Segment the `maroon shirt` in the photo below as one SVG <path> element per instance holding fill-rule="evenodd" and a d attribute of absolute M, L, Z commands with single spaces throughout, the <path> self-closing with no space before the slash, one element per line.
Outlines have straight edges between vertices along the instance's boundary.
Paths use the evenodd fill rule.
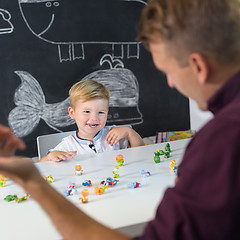
<path fill-rule="evenodd" d="M 202 129 L 197 132 L 187 147 L 181 163 L 178 170 L 179 179 L 175 187 L 167 189 L 157 211 L 155 219 L 147 224 L 143 237 L 135 238 L 138 239 L 187 240 L 196 240 L 200 239 L 209 240 L 227 240 L 240 239 L 240 138 L 240 71 L 228 81 L 221 88 L 208 102 L 208 109 L 213 112 L 214 118 L 207 123 Z"/>

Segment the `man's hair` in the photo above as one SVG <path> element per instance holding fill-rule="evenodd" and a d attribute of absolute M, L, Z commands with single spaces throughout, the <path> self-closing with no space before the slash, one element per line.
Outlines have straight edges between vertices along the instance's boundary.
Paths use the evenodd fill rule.
<path fill-rule="evenodd" d="M 104 99 L 108 101 L 109 104 L 110 94 L 110 93 L 107 87 L 100 83 L 91 79 L 85 79 L 87 80 L 82 80 L 74 84 L 69 91 L 70 99 L 70 104 L 73 108 L 75 103 L 78 100 L 83 100 L 84 102 L 97 99 Z"/>
<path fill-rule="evenodd" d="M 182 66 L 187 64 L 189 53 L 197 52 L 205 56 L 210 57 L 222 64 L 226 64 L 228 65 L 240 63 L 240 0 L 149 0 L 147 6 L 143 9 L 139 27 L 138 40 L 143 42 L 143 43 L 147 48 L 150 42 L 157 42 L 158 39 L 163 41 L 165 43 L 170 54 L 175 57 Z"/>

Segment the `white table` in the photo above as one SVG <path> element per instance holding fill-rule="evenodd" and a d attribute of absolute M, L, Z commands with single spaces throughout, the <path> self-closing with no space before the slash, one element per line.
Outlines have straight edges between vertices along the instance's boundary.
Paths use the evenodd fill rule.
<path fill-rule="evenodd" d="M 122 229 L 144 223 L 154 218 L 156 209 L 160 202 L 167 187 L 170 187 L 174 185 L 175 174 L 169 168 L 169 163 L 173 158 L 179 164 L 185 148 L 189 140 L 179 140 L 170 142 L 172 151 L 169 159 L 161 158 L 161 162 L 157 164 L 154 161 L 154 153 L 159 149 L 164 150 L 166 143 L 156 144 L 110 152 L 101 153 L 89 158 L 81 159 L 81 157 L 76 157 L 72 160 L 68 160 L 60 163 L 48 162 L 36 164 L 43 176 L 47 176 L 51 173 L 56 180 L 51 185 L 62 193 L 69 181 L 75 182 L 78 191 L 77 195 L 66 197 L 93 218 L 114 229 Z M 10 239 L 32 239 L 36 240 L 41 239 L 61 239 L 61 237 L 48 217 L 41 209 L 35 201 L 31 199 L 18 204 L 15 202 L 7 202 L 3 200 L 6 195 L 11 194 L 24 195 L 24 190 L 8 179 L 6 187 L 0 189 L 0 238 L 5 240 Z M 112 170 L 117 164 L 115 159 L 118 154 L 124 155 L 125 166 L 121 167 L 119 171 L 120 176 L 118 184 L 101 195 L 96 195 L 93 191 L 94 187 L 99 186 L 100 181 L 104 180 L 108 177 L 113 177 Z M 82 195 L 80 193 L 84 188 L 81 183 L 86 179 L 90 179 L 94 186 L 90 188 L 89 203 L 83 204 L 77 199 Z M 76 163 L 80 163 L 85 173 L 81 176 L 74 176 L 74 168 Z M 142 187 L 133 189 L 128 189 L 127 184 L 133 181 L 141 182 Z M 142 169 L 150 171 L 152 176 L 145 178 L 141 176 L 139 172 Z"/>

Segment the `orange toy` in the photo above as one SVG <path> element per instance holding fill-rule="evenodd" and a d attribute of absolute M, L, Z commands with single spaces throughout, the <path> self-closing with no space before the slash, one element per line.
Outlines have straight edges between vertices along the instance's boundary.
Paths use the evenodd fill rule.
<path fill-rule="evenodd" d="M 123 155 L 119 154 L 118 156 L 117 154 L 116 160 L 119 165 L 120 166 L 124 166 L 124 162 Z"/>
<path fill-rule="evenodd" d="M 100 195 L 104 193 L 104 189 L 99 187 L 95 187 L 94 189 L 94 193 Z"/>
<path fill-rule="evenodd" d="M 2 175 L 0 175 L 0 187 L 4 187 L 6 184 L 6 178 Z"/>
<path fill-rule="evenodd" d="M 174 170 L 175 165 L 176 167 L 176 162 L 173 158 L 170 162 L 170 166 L 169 166 L 171 170 Z"/>
<path fill-rule="evenodd" d="M 82 201 L 82 203 L 87 203 L 88 201 L 88 197 L 89 193 L 88 189 L 83 189 L 83 191 L 81 193 L 83 197 L 82 197 L 78 199 Z"/>
<path fill-rule="evenodd" d="M 75 164 L 75 175 L 80 176 L 84 173 L 83 172 L 81 165 L 77 164 L 76 166 Z"/>

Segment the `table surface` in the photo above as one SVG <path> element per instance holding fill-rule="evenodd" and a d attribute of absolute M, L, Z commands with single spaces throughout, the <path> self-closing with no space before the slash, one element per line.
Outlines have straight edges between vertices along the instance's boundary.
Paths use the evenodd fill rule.
<path fill-rule="evenodd" d="M 185 148 L 189 140 L 186 139 L 169 142 L 172 150 L 170 157 L 167 159 L 161 156 L 161 162 L 157 164 L 154 161 L 154 153 L 159 149 L 164 150 L 166 143 L 155 144 L 139 147 L 115 151 L 96 154 L 95 156 L 82 158 L 81 156 L 77 156 L 72 160 L 68 160 L 58 163 L 51 162 L 35 163 L 42 175 L 45 176 L 52 174 L 55 180 L 51 185 L 62 194 L 68 183 L 75 182 L 78 191 L 76 195 L 68 196 L 67 198 L 90 216 L 111 228 L 116 229 L 132 225 L 143 223 L 154 218 L 156 210 L 162 198 L 166 188 L 174 185 L 175 173 L 169 169 L 169 163 L 174 158 L 179 165 Z M 61 239 L 61 237 L 48 217 L 34 200 L 30 199 L 20 203 L 3 201 L 4 197 L 10 194 L 24 195 L 24 190 L 8 179 L 5 188 L 0 188 L 0 233 L 1 239 Z M 119 181 L 115 187 L 109 189 L 102 195 L 96 195 L 93 190 L 100 182 L 108 177 L 113 177 L 112 170 L 117 164 L 115 159 L 118 154 L 124 155 L 124 166 L 119 168 Z M 93 186 L 89 188 L 89 202 L 85 204 L 78 200 L 81 195 L 81 190 L 88 187 L 82 186 L 82 182 L 88 179 L 92 181 Z M 75 169 L 74 168 L 77 163 L 81 164 L 83 171 L 83 176 L 74 176 Z M 131 189 L 127 188 L 128 182 L 138 181 L 143 185 L 139 188 Z M 151 176 L 146 178 L 142 177 L 140 173 L 142 169 L 150 172 Z"/>

